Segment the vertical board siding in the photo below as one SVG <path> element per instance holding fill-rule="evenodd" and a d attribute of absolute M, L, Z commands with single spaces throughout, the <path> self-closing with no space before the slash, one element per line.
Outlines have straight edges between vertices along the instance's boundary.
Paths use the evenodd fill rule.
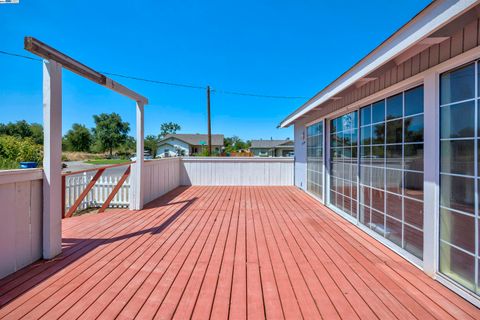
<path fill-rule="evenodd" d="M 426 70 L 476 47 L 480 45 L 480 21 L 476 19 L 457 31 L 450 37 L 441 43 L 433 45 L 390 69 L 379 74 L 367 75 L 367 77 L 376 77 L 374 81 L 369 82 L 358 88 L 344 92 L 342 100 L 328 101 L 314 110 L 320 112 L 314 115 L 319 118 L 341 109 L 351 104 L 376 93 L 406 79 Z"/>
<path fill-rule="evenodd" d="M 210 186 L 214 185 L 229 186 L 290 186 L 294 184 L 294 159 L 278 158 L 183 158 L 180 164 L 180 181 L 181 185 L 195 185 Z"/>
<path fill-rule="evenodd" d="M 169 158 L 147 161 L 145 162 L 144 191 L 144 204 L 148 203 L 176 188 L 180 185 L 180 158 L 175 157 L 173 158 Z"/>
<path fill-rule="evenodd" d="M 41 258 L 42 254 L 42 188 L 41 171 L 19 173 L 18 171 L 3 172 L 0 178 L 0 250 L 0 279 L 16 271 Z"/>

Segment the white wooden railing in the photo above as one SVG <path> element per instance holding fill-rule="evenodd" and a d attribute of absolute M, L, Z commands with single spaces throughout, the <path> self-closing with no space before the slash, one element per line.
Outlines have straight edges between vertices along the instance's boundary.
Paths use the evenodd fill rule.
<path fill-rule="evenodd" d="M 181 159 L 177 157 L 173 157 L 171 158 L 167 158 L 151 160 L 145 162 L 144 171 L 144 204 L 145 204 L 163 195 L 176 188 L 180 185 L 180 163 Z"/>
<path fill-rule="evenodd" d="M 42 170 L 38 169 L 29 169 L 25 170 L 10 170 L 0 171 L 0 278 L 16 271 L 42 257 L 42 210 L 43 202 L 42 198 L 43 174 Z"/>
<path fill-rule="evenodd" d="M 180 185 L 211 185 L 266 186 L 291 186 L 294 182 L 294 158 L 278 158 L 230 157 L 187 157 L 182 158 L 180 172 Z"/>
<path fill-rule="evenodd" d="M 116 186 L 121 177 L 122 176 L 101 176 L 91 190 L 80 204 L 77 210 L 84 210 L 90 208 L 95 208 L 100 207 L 106 200 L 115 186 Z M 85 173 L 65 177 L 65 206 L 67 212 L 75 202 L 91 180 L 95 174 L 95 172 L 83 172 Z M 130 178 L 127 179 L 122 186 L 109 205 L 110 208 L 127 208 L 130 203 Z"/>
<path fill-rule="evenodd" d="M 145 204 L 165 194 L 181 185 L 233 185 L 246 186 L 250 185 L 265 186 L 278 186 L 293 185 L 294 175 L 294 158 L 260 158 L 234 157 L 230 158 L 222 157 L 187 157 L 183 158 L 173 157 L 146 161 L 144 168 L 144 183 L 143 198 Z M 121 177 L 105 175 L 100 177 L 95 185 L 79 205 L 77 210 L 100 207 L 117 184 Z M 95 170 L 66 177 L 65 186 L 65 202 L 66 212 L 70 209 L 95 174 Z M 111 202 L 109 206 L 114 208 L 123 207 L 129 207 L 133 191 L 130 183 L 134 178 L 136 170 L 132 170 L 132 176 L 127 179 Z"/>

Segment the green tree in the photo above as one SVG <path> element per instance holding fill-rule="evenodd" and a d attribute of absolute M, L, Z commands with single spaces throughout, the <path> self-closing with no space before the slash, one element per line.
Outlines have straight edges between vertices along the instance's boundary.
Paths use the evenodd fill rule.
<path fill-rule="evenodd" d="M 181 130 L 181 126 L 179 124 L 171 122 L 164 122 L 166 123 L 162 123 L 160 129 L 160 133 L 159 137 L 160 139 L 164 137 L 165 135 L 170 134 L 175 134 L 176 132 Z"/>
<path fill-rule="evenodd" d="M 130 158 L 136 151 L 136 140 L 133 136 L 128 136 L 125 141 L 125 142 L 120 145 L 117 150 L 117 153 L 120 157 L 125 158 Z"/>
<path fill-rule="evenodd" d="M 158 138 L 153 135 L 148 135 L 145 137 L 144 144 L 144 148 L 149 151 L 152 156 L 155 157 L 157 152 L 158 146 Z"/>
<path fill-rule="evenodd" d="M 14 123 L 10 122 L 7 124 L 0 124 L 0 135 L 6 135 L 15 137 L 20 138 L 31 138 L 37 144 L 43 144 L 43 125 L 36 123 L 29 124 L 26 120 L 21 120 Z"/>
<path fill-rule="evenodd" d="M 100 147 L 104 151 L 109 151 L 110 156 L 114 155 L 113 154 L 113 149 L 118 147 L 127 141 L 127 135 L 130 130 L 129 122 L 123 122 L 121 116 L 116 113 L 107 114 L 103 113 L 102 114 L 93 116 L 95 124 L 95 128 L 92 129 L 96 140 Z"/>
<path fill-rule="evenodd" d="M 230 152 L 247 149 L 250 147 L 250 141 L 243 141 L 240 137 L 236 136 L 231 136 L 233 137 L 228 137 L 224 139 L 224 141 L 225 151 Z"/>
<path fill-rule="evenodd" d="M 88 129 L 83 125 L 76 123 L 72 125 L 72 127 L 67 133 L 64 138 L 67 149 L 72 151 L 89 152 L 93 141 L 92 135 L 89 129 Z"/>
<path fill-rule="evenodd" d="M 43 141 L 44 135 L 43 127 L 41 124 L 37 123 L 33 123 L 30 125 L 31 133 L 32 131 L 32 136 L 31 136 L 33 140 L 36 144 L 40 144 L 43 145 Z"/>

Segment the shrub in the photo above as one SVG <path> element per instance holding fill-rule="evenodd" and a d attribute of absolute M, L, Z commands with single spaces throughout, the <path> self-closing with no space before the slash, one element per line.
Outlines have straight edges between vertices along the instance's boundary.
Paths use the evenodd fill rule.
<path fill-rule="evenodd" d="M 42 146 L 35 143 L 32 138 L 23 138 L 23 139 L 5 135 L 0 137 L 0 158 L 4 159 L 18 162 L 27 161 L 31 161 L 41 163 L 42 159 Z"/>
<path fill-rule="evenodd" d="M 0 170 L 18 169 L 19 167 L 19 163 L 15 161 L 6 159 L 0 157 Z"/>

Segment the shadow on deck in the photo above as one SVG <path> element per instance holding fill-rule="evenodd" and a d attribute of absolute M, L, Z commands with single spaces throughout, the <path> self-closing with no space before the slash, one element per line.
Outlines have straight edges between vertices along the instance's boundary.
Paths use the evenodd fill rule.
<path fill-rule="evenodd" d="M 480 310 L 431 279 L 400 257 L 296 188 L 290 187 L 181 187 L 150 203 L 141 211 L 113 210 L 104 214 L 87 215 L 64 220 L 63 229 L 63 253 L 55 260 L 38 262 L 0 281 L 0 318 L 107 318 L 228 318 L 284 318 L 405 319 L 409 318 L 428 319 L 480 319 Z"/>

